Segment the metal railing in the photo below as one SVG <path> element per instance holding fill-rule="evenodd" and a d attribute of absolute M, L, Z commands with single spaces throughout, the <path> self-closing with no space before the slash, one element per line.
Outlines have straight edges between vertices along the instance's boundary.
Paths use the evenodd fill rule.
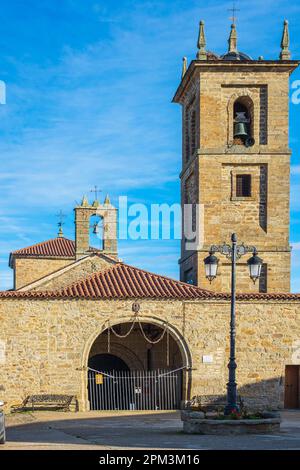
<path fill-rule="evenodd" d="M 103 372 L 88 368 L 88 387 L 90 406 L 90 410 L 172 410 L 179 409 L 182 396 L 182 368 L 175 371 L 160 369 L 149 371 L 108 371 Z"/>

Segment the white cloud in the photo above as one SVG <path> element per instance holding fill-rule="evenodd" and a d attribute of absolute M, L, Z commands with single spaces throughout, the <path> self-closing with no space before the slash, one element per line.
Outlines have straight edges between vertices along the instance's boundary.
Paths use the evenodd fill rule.
<path fill-rule="evenodd" d="M 294 175 L 298 175 L 296 176 L 300 175 L 300 165 L 292 165 L 291 170 L 291 174 Z"/>

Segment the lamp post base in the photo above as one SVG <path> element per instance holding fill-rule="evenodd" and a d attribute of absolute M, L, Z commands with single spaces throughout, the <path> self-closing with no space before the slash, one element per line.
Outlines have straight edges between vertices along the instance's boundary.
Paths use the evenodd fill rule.
<path fill-rule="evenodd" d="M 240 412 L 240 408 L 237 404 L 234 404 L 230 405 L 226 405 L 226 406 L 224 410 L 224 415 L 227 416 L 231 415 L 232 414 L 239 414 Z"/>

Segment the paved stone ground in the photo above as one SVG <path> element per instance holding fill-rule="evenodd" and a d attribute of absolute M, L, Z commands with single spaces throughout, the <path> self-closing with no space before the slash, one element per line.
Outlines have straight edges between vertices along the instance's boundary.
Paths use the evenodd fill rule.
<path fill-rule="evenodd" d="M 42 412 L 31 414 L 12 415 L 7 417 L 7 445 L 0 446 L 0 450 L 24 449 L 29 450 L 42 449 L 93 450 L 126 449 L 208 449 L 300 449 L 300 410 L 295 411 L 286 411 L 282 413 L 283 420 L 281 432 L 275 435 L 230 436 L 213 436 L 183 435 L 182 426 L 178 412 L 97 412 L 82 413 Z"/>

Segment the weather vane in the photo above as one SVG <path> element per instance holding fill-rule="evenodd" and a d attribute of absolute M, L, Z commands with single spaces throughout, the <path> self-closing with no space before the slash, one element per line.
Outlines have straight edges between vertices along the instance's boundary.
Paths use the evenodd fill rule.
<path fill-rule="evenodd" d="M 233 0 L 233 5 L 231 9 L 228 9 L 228 11 L 232 12 L 232 17 L 229 17 L 235 26 L 236 22 L 237 18 L 236 13 L 240 11 L 240 10 L 236 8 L 235 0 L 234 2 Z"/>
<path fill-rule="evenodd" d="M 63 232 L 62 228 L 64 224 L 64 220 L 66 217 L 66 216 L 61 209 L 60 211 L 56 216 L 58 219 L 58 224 L 57 224 L 59 228 L 59 235 L 62 236 L 63 236 Z"/>
<path fill-rule="evenodd" d="M 98 198 L 98 194 L 102 192 L 103 191 L 99 189 L 98 186 L 97 187 L 95 184 L 94 189 L 93 189 L 89 192 L 95 193 L 95 199 L 97 202 Z"/>

